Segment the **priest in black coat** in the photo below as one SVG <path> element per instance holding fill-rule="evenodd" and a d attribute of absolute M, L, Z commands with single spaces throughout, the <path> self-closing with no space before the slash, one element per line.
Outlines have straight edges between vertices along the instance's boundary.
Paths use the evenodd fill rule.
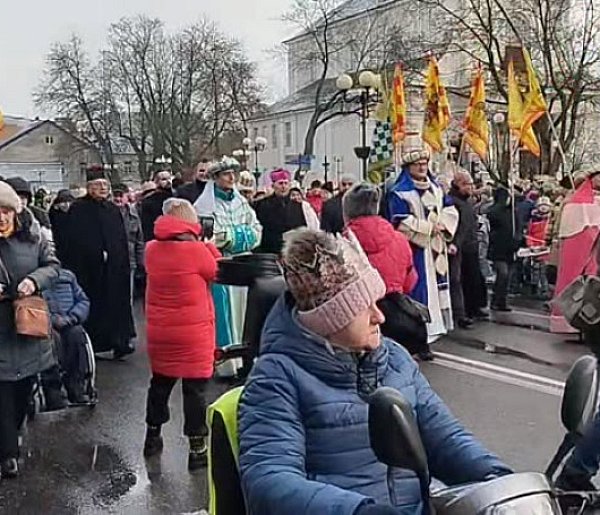
<path fill-rule="evenodd" d="M 263 228 L 261 243 L 256 252 L 276 254 L 280 254 L 283 246 L 283 235 L 290 230 L 307 225 L 302 204 L 290 199 L 291 174 L 288 170 L 279 169 L 271 172 L 271 178 L 273 189 L 273 194 L 257 202 L 254 207 L 259 221 Z"/>
<path fill-rule="evenodd" d="M 90 299 L 91 304 L 90 315 L 84 326 L 91 339 L 95 352 L 113 351 L 116 360 L 134 351 L 130 340 L 134 336 L 133 319 L 130 301 L 130 265 L 127 236 L 121 214 L 118 207 L 109 201 L 110 185 L 101 167 L 93 167 L 88 170 L 87 195 L 73 203 L 69 211 L 69 238 L 65 260 L 65 265 L 76 274 L 78 281 Z"/>

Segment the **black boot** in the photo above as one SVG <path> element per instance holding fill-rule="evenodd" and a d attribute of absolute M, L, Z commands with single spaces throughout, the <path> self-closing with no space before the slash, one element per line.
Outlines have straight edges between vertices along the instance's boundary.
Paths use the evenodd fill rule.
<path fill-rule="evenodd" d="M 188 471 L 196 471 L 207 466 L 207 447 L 206 438 L 202 436 L 189 437 L 190 449 L 188 463 Z"/>
<path fill-rule="evenodd" d="M 161 426 L 147 426 L 147 429 L 143 453 L 146 458 L 148 458 L 160 453 L 163 449 L 163 440 L 161 434 Z"/>
<path fill-rule="evenodd" d="M 82 382 L 75 380 L 67 380 L 65 385 L 69 402 L 73 404 L 85 404 L 89 403 L 89 398 L 84 394 Z"/>
<path fill-rule="evenodd" d="M 0 471 L 1 477 L 6 478 L 14 478 L 18 477 L 19 473 L 18 464 L 17 459 L 13 458 L 8 458 L 10 459 L 3 460 L 0 466 Z"/>

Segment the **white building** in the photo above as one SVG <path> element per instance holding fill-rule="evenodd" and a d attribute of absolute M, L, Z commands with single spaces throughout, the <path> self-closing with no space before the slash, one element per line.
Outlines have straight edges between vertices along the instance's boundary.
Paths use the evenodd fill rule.
<path fill-rule="evenodd" d="M 254 140 L 257 136 L 265 137 L 268 142 L 267 148 L 259 154 L 259 169 L 266 172 L 276 167 L 284 166 L 293 171 L 297 169 L 298 158 L 303 152 L 305 138 L 315 106 L 315 94 L 323 68 L 318 60 L 305 58 L 308 49 L 316 44 L 312 34 L 302 33 L 284 42 L 287 48 L 288 75 L 288 96 L 269 107 L 266 113 L 255 117 L 249 122 L 249 137 Z M 355 71 L 362 68 L 379 68 L 381 64 L 378 50 L 369 55 L 360 54 L 352 38 L 359 39 L 361 28 L 374 24 L 383 24 L 387 27 L 404 26 L 406 31 L 412 31 L 421 44 L 419 51 L 426 55 L 426 41 L 435 39 L 435 28 L 432 24 L 430 11 L 409 0 L 349 0 L 338 8 L 329 35 L 339 43 L 345 37 L 350 43 L 340 46 L 340 51 L 332 53 L 324 88 L 326 93 L 322 98 L 327 99 L 336 92 L 335 81 L 340 74 Z M 324 178 L 324 162 L 329 163 L 328 180 L 337 180 L 341 174 L 352 174 L 358 179 L 361 175 L 361 162 L 354 153 L 354 148 L 361 145 L 360 116 L 349 115 L 335 117 L 318 128 L 315 139 L 311 172 L 305 182 L 315 177 Z M 446 86 L 468 87 L 470 74 L 469 63 L 463 54 L 446 54 L 439 60 L 442 79 Z M 419 135 L 423 117 L 421 90 L 408 88 L 409 106 L 408 120 L 409 137 L 405 143 L 407 148 L 420 145 Z M 455 116 L 465 107 L 466 99 L 451 99 Z M 368 120 L 367 133 L 367 146 L 371 141 L 374 124 L 373 120 Z M 397 30 L 392 30 L 387 37 L 398 37 Z M 381 36 L 385 29 L 368 32 Z M 255 168 L 254 156 L 249 164 Z M 375 42 L 372 48 L 381 48 Z"/>

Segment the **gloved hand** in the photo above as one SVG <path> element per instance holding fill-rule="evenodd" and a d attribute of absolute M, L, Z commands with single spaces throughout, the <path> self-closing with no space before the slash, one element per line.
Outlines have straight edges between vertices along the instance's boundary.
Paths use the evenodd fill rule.
<path fill-rule="evenodd" d="M 398 515 L 401 513 L 398 509 L 391 506 L 384 505 L 378 504 L 361 504 L 358 508 L 354 513 L 354 515 Z"/>

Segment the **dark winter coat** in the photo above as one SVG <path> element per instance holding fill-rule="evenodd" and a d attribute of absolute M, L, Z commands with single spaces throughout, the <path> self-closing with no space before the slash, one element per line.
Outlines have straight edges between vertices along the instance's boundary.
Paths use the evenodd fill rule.
<path fill-rule="evenodd" d="M 507 205 L 510 194 L 505 188 L 499 188 L 495 191 L 494 198 L 494 203 L 487 214 L 490 225 L 490 229 L 488 258 L 492 261 L 502 261 L 510 263 L 514 262 L 514 254 L 519 247 L 519 239 L 520 229 L 518 226 L 518 220 L 515 215 L 515 222 L 516 226 L 513 232 L 513 215 L 512 204 Z"/>
<path fill-rule="evenodd" d="M 279 254 L 283 246 L 283 235 L 290 230 L 307 225 L 302 204 L 290 200 L 289 196 L 285 197 L 280 197 L 272 195 L 257 202 L 254 207 L 259 221 L 263 228 L 261 244 L 256 252 L 264 253 Z"/>
<path fill-rule="evenodd" d="M 44 293 L 44 297 L 48 303 L 54 328 L 61 330 L 66 326 L 73 326 L 83 324 L 89 316 L 90 302 L 86 294 L 78 283 L 74 274 L 67 269 L 61 268 L 59 272 L 58 279 L 54 281 L 52 287 Z M 65 326 L 62 326 L 58 319 L 62 319 Z"/>
<path fill-rule="evenodd" d="M 131 271 L 135 271 L 139 269 L 143 269 L 144 263 L 144 246 L 145 244 L 140 217 L 133 206 L 128 205 L 120 208 L 127 235 L 130 264 Z"/>
<path fill-rule="evenodd" d="M 361 505 L 372 502 L 390 505 L 386 465 L 378 461 L 369 443 L 367 394 L 379 386 L 387 386 L 400 391 L 412 407 L 424 445 L 431 474 L 448 485 L 482 481 L 488 476 L 509 474 L 511 470 L 478 442 L 453 415 L 429 384 L 407 352 L 391 340 L 383 339 L 379 347 L 359 358 L 353 353 L 330 349 L 325 341 L 300 326 L 294 318 L 292 300 L 288 296 L 280 298 L 267 318 L 264 328 L 260 355 L 244 388 L 239 411 L 240 468 L 242 485 L 249 512 L 256 515 L 292 514 L 353 515 Z M 413 471 L 395 469 L 391 477 L 399 515 L 420 515 L 424 509 L 418 480 Z"/>
<path fill-rule="evenodd" d="M 468 196 L 462 195 L 457 188 L 452 187 L 449 194 L 459 213 L 459 223 L 454 238 L 453 242 L 460 251 L 464 253 L 478 253 L 479 244 L 478 243 L 478 222 L 474 207 L 470 201 Z"/>
<path fill-rule="evenodd" d="M 198 198 L 203 192 L 206 185 L 205 181 L 194 180 L 193 182 L 185 184 L 179 187 L 176 191 L 176 196 L 187 200 L 193 204 L 195 203 Z"/>
<path fill-rule="evenodd" d="M 170 189 L 166 190 L 162 189 L 158 189 L 142 200 L 141 205 L 141 220 L 144 239 L 147 242 L 154 239 L 154 224 L 158 217 L 163 214 L 162 208 L 165 200 L 173 197 L 173 191 Z"/>
<path fill-rule="evenodd" d="M 7 239 L 0 238 L 0 259 L 4 266 L 0 266 L 0 283 L 7 287 L 8 298 L 0 301 L 0 381 L 17 381 L 32 376 L 50 368 L 55 363 L 51 340 L 24 337 L 16 334 L 14 323 L 14 313 L 11 297 L 15 298 L 17 287 L 23 279 L 30 278 L 36 285 L 38 292 L 44 293 L 58 275 L 59 262 L 54 253 L 51 245 L 43 236 L 30 232 L 33 220 L 29 212 L 25 211 L 19 216 L 18 228 L 15 234 Z"/>
<path fill-rule="evenodd" d="M 216 334 L 214 306 L 210 286 L 217 274 L 217 260 L 221 255 L 214 245 L 196 240 L 201 231 L 199 224 L 192 224 L 171 216 L 161 216 L 155 224 L 155 240 L 148 243 L 146 251 L 147 288 L 146 304 L 148 353 L 153 372 L 169 377 L 182 378 L 209 378 L 213 375 Z"/>
<path fill-rule="evenodd" d="M 343 194 L 338 194 L 324 203 L 321 215 L 321 229 L 327 232 L 335 234 L 342 232 L 345 224 L 344 222 L 342 202 Z"/>
<path fill-rule="evenodd" d="M 70 230 L 65 266 L 75 273 L 80 284 L 90 299 L 91 304 L 90 315 L 84 327 L 92 340 L 96 353 L 117 348 L 121 348 L 128 343 L 131 336 L 133 323 L 130 302 L 130 264 L 127 234 L 119 208 L 109 201 L 98 201 L 87 196 L 74 202 L 69 211 Z"/>
<path fill-rule="evenodd" d="M 69 215 L 68 213 L 52 207 L 49 212 L 49 218 L 51 223 L 51 227 L 56 254 L 58 258 L 61 262 L 65 260 L 66 248 L 68 243 L 69 221 Z"/>

